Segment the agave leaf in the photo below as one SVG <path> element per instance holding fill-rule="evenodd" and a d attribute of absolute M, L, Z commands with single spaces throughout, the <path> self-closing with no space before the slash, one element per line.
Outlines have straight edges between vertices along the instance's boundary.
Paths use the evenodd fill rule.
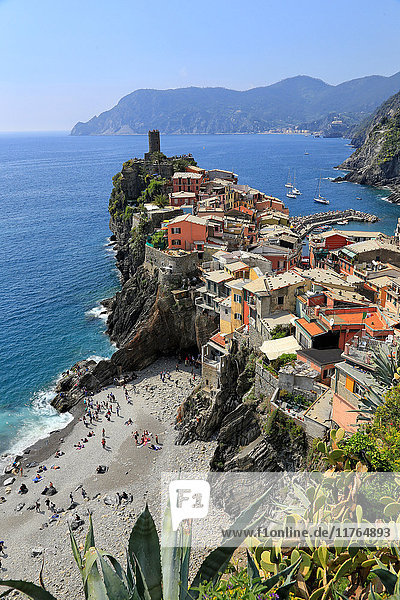
<path fill-rule="evenodd" d="M 132 590 L 134 586 L 135 585 L 130 585 L 128 578 L 126 573 L 118 561 L 111 554 L 104 552 L 99 551 L 102 556 L 106 556 L 108 558 L 117 574 L 123 582 L 125 586 L 128 590 Z"/>
<path fill-rule="evenodd" d="M 215 584 L 219 579 L 221 575 L 226 569 L 233 554 L 236 549 L 235 547 L 225 545 L 221 545 L 210 553 L 203 562 L 200 567 L 184 600 L 195 600 L 199 597 L 199 592 L 198 588 L 203 581 L 211 581 Z"/>
<path fill-rule="evenodd" d="M 92 568 L 89 573 L 85 585 L 85 593 L 87 600 L 111 600 L 108 596 L 104 583 L 102 579 L 96 563 L 96 561 L 92 566 Z"/>
<path fill-rule="evenodd" d="M 147 589 L 149 595 L 151 600 L 161 600 L 162 596 L 162 581 L 160 551 L 160 546 L 158 536 L 154 522 L 147 505 L 145 509 L 138 518 L 132 530 L 129 541 L 128 547 L 128 551 L 137 568 L 137 581 L 139 596 L 142 588 L 143 592 Z M 140 578 L 138 575 L 138 570 L 140 573 Z"/>
<path fill-rule="evenodd" d="M 185 597 L 188 589 L 189 567 L 191 544 L 191 531 L 182 526 L 173 532 L 170 506 L 168 505 L 164 515 L 162 532 L 161 559 L 163 578 L 163 594 L 164 600 L 176 600 Z"/>
<path fill-rule="evenodd" d="M 278 588 L 277 593 L 284 587 L 282 594 L 279 598 L 287 598 L 291 586 L 295 583 L 295 579 L 291 579 L 292 575 L 299 566 L 301 562 L 301 557 L 295 562 L 266 580 L 265 583 L 263 580 L 263 593 L 267 592 L 273 588 L 279 581 L 280 577 L 286 577 L 286 578 L 282 585 Z"/>
<path fill-rule="evenodd" d="M 210 581 L 216 583 L 226 568 L 236 547 L 240 545 L 247 536 L 243 535 L 234 539 L 226 540 L 224 544 L 212 551 L 203 562 L 196 574 L 185 600 L 193 600 L 198 599 L 199 591 L 193 588 L 198 588 L 203 581 Z M 255 529 L 257 525 L 263 518 L 263 514 L 254 521 L 252 521 L 263 501 L 269 493 L 271 488 L 269 488 L 245 510 L 243 510 L 231 526 L 231 530 L 236 530 Z"/>
<path fill-rule="evenodd" d="M 127 577 L 128 583 L 130 588 L 134 588 L 136 579 L 136 575 L 135 566 L 129 554 L 128 550 L 126 551 L 127 569 Z"/>
<path fill-rule="evenodd" d="M 294 483 L 293 487 L 295 494 L 301 501 L 305 507 L 309 507 L 310 505 L 310 501 L 309 499 L 303 491 L 300 486 Z"/>
<path fill-rule="evenodd" d="M 85 584 L 94 564 L 97 560 L 97 555 L 96 550 L 93 546 L 91 549 L 90 547 L 86 553 L 85 552 L 83 564 L 84 564 L 82 571 L 82 576 L 84 583 Z"/>
<path fill-rule="evenodd" d="M 13 590 L 17 590 L 25 594 L 33 600 L 57 600 L 54 596 L 41 587 L 38 586 L 32 583 L 19 580 L 0 580 L 0 585 L 7 586 Z"/>
<path fill-rule="evenodd" d="M 253 583 L 254 580 L 260 579 L 260 574 L 256 564 L 251 554 L 250 554 L 248 550 L 247 551 L 247 571 L 250 582 Z"/>
<path fill-rule="evenodd" d="M 94 531 L 93 528 L 92 517 L 93 516 L 89 515 L 89 527 L 85 542 L 84 552 L 86 553 L 89 549 L 90 548 L 95 547 Z"/>
<path fill-rule="evenodd" d="M 71 546 L 73 555 L 76 563 L 82 575 L 83 564 L 82 563 L 82 557 L 77 544 L 75 537 L 69 524 L 68 525 L 69 529 Z"/>
<path fill-rule="evenodd" d="M 100 562 L 101 567 L 104 579 L 104 582 L 109 600 L 130 600 L 130 594 L 123 582 L 117 574 L 107 562 L 99 552 L 97 552 L 97 556 Z"/>

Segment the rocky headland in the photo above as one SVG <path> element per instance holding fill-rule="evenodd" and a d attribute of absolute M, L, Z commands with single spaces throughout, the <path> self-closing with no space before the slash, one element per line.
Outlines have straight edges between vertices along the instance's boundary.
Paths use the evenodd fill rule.
<path fill-rule="evenodd" d="M 168 214 L 168 209 L 161 209 L 149 215 L 142 205 L 169 191 L 167 182 L 174 172 L 183 169 L 188 164 L 195 164 L 192 156 L 167 158 L 160 153 L 154 160 L 133 159 L 124 163 L 121 171 L 113 179 L 113 187 L 109 203 L 111 237 L 116 253 L 116 264 L 121 274 L 122 289 L 113 297 L 102 302 L 109 312 L 107 324 L 107 333 L 118 348 L 111 358 L 97 363 L 93 361 L 83 361 L 74 366 L 59 382 L 56 389 L 57 395 L 52 402 L 53 406 L 61 412 L 69 411 L 83 399 L 86 391 L 96 393 L 119 378 L 130 379 L 135 372 L 144 368 L 162 356 L 179 356 L 188 353 L 197 353 L 218 325 L 214 318 L 196 314 L 192 283 L 198 283 L 196 270 L 172 274 L 162 273 L 160 269 L 146 264 L 145 251 L 147 238 Z M 181 289 L 185 292 L 179 296 L 173 292 Z"/>
<path fill-rule="evenodd" d="M 215 318 L 195 309 L 196 288 L 199 283 L 197 268 L 172 273 L 146 260 L 146 242 L 153 232 L 168 215 L 169 206 L 148 212 L 144 208 L 144 203 L 154 201 L 155 197 L 169 192 L 167 183 L 173 172 L 195 162 L 191 156 L 168 158 L 160 154 L 156 160 L 133 159 L 124 163 L 121 171 L 113 179 L 113 187 L 109 204 L 110 222 L 117 266 L 121 273 L 122 289 L 113 297 L 102 302 L 108 310 L 107 333 L 118 348 L 110 360 L 80 362 L 60 380 L 53 404 L 60 411 L 72 411 L 77 414 L 87 391 L 95 393 L 118 381 L 129 381 L 135 373 L 147 367 L 161 357 L 196 355 L 220 325 Z M 307 437 L 299 427 L 292 427 L 289 419 L 284 415 L 269 419 L 268 400 L 255 394 L 255 356 L 249 347 L 248 341 L 237 338 L 232 345 L 218 390 L 210 391 L 197 385 L 189 396 L 183 400 L 176 415 L 178 432 L 176 444 L 183 445 L 199 442 L 217 442 L 211 462 L 211 469 L 220 471 L 243 470 L 289 470 L 301 468 L 306 462 L 309 449 Z"/>
<path fill-rule="evenodd" d="M 337 179 L 377 187 L 388 187 L 391 191 L 388 200 L 395 203 L 400 202 L 400 92 L 390 98 L 379 107 L 376 112 L 363 123 L 361 127 L 356 130 L 353 136 L 352 143 L 356 148 L 355 152 L 337 168 L 349 171 L 346 175 Z"/>

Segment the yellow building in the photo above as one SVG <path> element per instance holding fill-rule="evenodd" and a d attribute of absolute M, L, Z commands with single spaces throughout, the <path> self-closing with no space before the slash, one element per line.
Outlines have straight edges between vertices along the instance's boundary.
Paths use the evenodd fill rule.
<path fill-rule="evenodd" d="M 232 330 L 231 317 L 231 297 L 229 296 L 220 302 L 220 332 L 223 334 L 232 333 L 233 329 Z"/>
<path fill-rule="evenodd" d="M 241 327 L 244 323 L 245 318 L 244 309 L 244 292 L 243 288 L 248 282 L 249 284 L 249 279 L 236 279 L 230 281 L 226 283 L 226 287 L 231 289 L 230 295 L 231 307 L 231 332 Z"/>
<path fill-rule="evenodd" d="M 240 279 L 249 278 L 250 267 L 241 261 L 234 262 L 225 264 L 225 271 L 230 274 L 233 278 L 237 279 L 242 278 Z"/>

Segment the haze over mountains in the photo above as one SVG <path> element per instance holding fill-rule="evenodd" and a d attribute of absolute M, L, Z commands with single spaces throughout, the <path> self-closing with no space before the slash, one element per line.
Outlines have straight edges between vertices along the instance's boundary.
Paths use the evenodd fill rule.
<path fill-rule="evenodd" d="M 388 77 L 374 75 L 352 80 L 333 86 L 321 80 L 306 76 L 299 76 L 286 79 L 268 86 L 255 88 L 245 91 L 237 91 L 224 88 L 204 88 L 194 87 L 164 90 L 139 89 L 122 98 L 117 105 L 84 123 L 78 122 L 71 131 L 71 135 L 143 134 L 156 127 L 163 133 L 175 134 L 192 133 L 258 133 L 278 128 L 292 127 L 323 131 L 327 135 L 347 135 L 352 129 L 389 97 L 400 90 L 400 71 L 392 76 Z"/>

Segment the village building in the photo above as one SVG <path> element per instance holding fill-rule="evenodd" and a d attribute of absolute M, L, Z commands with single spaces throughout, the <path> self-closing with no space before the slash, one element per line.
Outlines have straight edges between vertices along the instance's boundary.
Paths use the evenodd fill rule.
<path fill-rule="evenodd" d="M 202 184 L 204 177 L 201 173 L 185 172 L 176 172 L 172 177 L 172 181 L 173 193 L 180 192 L 189 192 L 193 193 L 197 195 L 200 190 L 200 185 Z"/>
<path fill-rule="evenodd" d="M 332 414 L 332 420 L 335 426 L 341 427 L 350 433 L 356 432 L 360 424 L 364 423 L 370 419 L 371 415 L 365 414 L 365 405 L 364 398 L 373 405 L 377 406 L 384 395 L 386 390 L 376 379 L 374 375 L 375 368 L 374 359 L 374 351 L 377 347 L 377 342 L 365 335 L 354 337 L 351 343 L 346 344 L 345 350 L 342 356 L 343 360 L 335 365 L 335 374 L 332 378 L 331 386 L 333 391 Z M 378 346 L 382 347 L 389 354 L 391 350 L 391 337 L 388 342 L 378 342 Z"/>
<path fill-rule="evenodd" d="M 207 219 L 201 218 L 188 214 L 179 216 L 167 222 L 168 240 L 168 249 L 181 249 L 189 251 L 195 250 L 200 251 L 204 251 L 204 245 L 207 239 L 208 231 L 208 223 Z"/>
<path fill-rule="evenodd" d="M 188 206 L 193 207 L 196 203 L 196 194 L 193 192 L 181 191 L 176 192 L 172 192 L 170 195 L 170 205 L 176 207 L 183 207 Z"/>

